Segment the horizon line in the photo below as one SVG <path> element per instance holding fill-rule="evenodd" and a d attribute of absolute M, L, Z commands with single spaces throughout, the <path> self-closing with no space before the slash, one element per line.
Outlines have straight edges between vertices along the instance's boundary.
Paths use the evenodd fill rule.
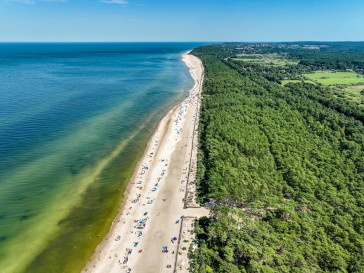
<path fill-rule="evenodd" d="M 364 40 L 287 40 L 283 41 L 0 41 L 0 44 L 5 43 L 282 43 L 309 42 L 332 43 L 336 42 L 340 43 L 349 42 L 364 42 Z"/>

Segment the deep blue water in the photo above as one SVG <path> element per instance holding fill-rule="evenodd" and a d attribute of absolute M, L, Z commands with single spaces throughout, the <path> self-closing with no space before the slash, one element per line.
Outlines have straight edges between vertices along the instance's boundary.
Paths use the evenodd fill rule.
<path fill-rule="evenodd" d="M 0 44 L 0 267 L 2 272 L 76 272 L 97 244 L 97 240 L 86 241 L 86 237 L 106 231 L 119 203 L 131 171 L 144 148 L 148 137 L 154 129 L 158 121 L 168 110 L 185 96 L 194 83 L 181 59 L 182 53 L 199 45 L 195 43 L 84 43 L 20 44 Z M 79 253 L 70 253 L 70 247 L 76 244 L 80 247 Z M 86 225 L 93 227 L 86 230 Z"/>

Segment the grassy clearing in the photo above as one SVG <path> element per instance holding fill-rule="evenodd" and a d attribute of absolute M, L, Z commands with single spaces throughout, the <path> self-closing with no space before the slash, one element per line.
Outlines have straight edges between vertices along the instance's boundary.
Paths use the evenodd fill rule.
<path fill-rule="evenodd" d="M 344 89 L 347 93 L 350 93 L 357 96 L 364 96 L 364 84 L 362 85 L 357 85 L 349 86 Z"/>
<path fill-rule="evenodd" d="M 361 75 L 354 72 L 330 72 L 325 71 L 321 72 L 317 72 L 308 74 L 303 74 L 305 77 L 313 81 L 326 85 L 348 85 L 362 83 L 364 84 L 364 75 Z"/>
<path fill-rule="evenodd" d="M 297 83 L 304 82 L 313 84 L 317 84 L 313 81 L 309 80 L 282 80 L 282 84 L 283 86 L 289 83 Z"/>
<path fill-rule="evenodd" d="M 354 85 L 341 88 L 336 88 L 334 91 L 336 95 L 337 96 L 342 97 L 348 100 L 356 103 L 362 107 L 364 107 L 364 84 L 362 85 Z"/>
<path fill-rule="evenodd" d="M 234 60 L 247 62 L 255 64 L 260 64 L 268 66 L 275 66 L 277 67 L 289 65 L 297 65 L 299 61 L 295 61 L 289 60 L 277 54 L 263 54 L 265 55 L 259 54 L 238 54 L 234 59 Z"/>
<path fill-rule="evenodd" d="M 241 61 L 256 63 L 263 63 L 264 61 L 263 59 L 259 59 L 245 58 L 234 58 L 234 60 Z"/>

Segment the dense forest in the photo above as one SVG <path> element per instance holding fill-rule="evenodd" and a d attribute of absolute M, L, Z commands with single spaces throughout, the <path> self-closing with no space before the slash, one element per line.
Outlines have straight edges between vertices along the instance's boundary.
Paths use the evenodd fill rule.
<path fill-rule="evenodd" d="M 197 221 L 195 229 L 197 248 L 190 249 L 191 271 L 197 273 L 212 272 L 234 273 L 243 272 L 364 272 L 364 111 L 359 105 L 334 95 L 329 88 L 304 82 L 289 83 L 283 87 L 280 83 L 281 73 L 290 73 L 298 78 L 302 71 L 325 68 L 332 69 L 343 69 L 337 65 L 342 63 L 345 68 L 356 69 L 359 74 L 363 68 L 364 44 L 346 43 L 318 44 L 246 44 L 230 43 L 196 48 L 192 53 L 201 59 L 205 68 L 199 135 L 199 155 L 197 180 L 199 200 L 202 204 L 208 203 L 212 206 L 210 218 L 203 218 Z M 296 65 L 287 63 L 284 68 L 238 61 L 239 54 L 274 54 L 281 55 L 288 59 L 297 61 Z"/>

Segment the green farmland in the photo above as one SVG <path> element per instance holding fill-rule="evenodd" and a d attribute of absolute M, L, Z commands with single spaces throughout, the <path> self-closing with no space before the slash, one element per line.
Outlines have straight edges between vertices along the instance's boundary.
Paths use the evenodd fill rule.
<path fill-rule="evenodd" d="M 234 58 L 234 60 L 238 61 L 242 61 L 251 63 L 256 64 L 261 64 L 269 66 L 277 66 L 277 67 L 281 66 L 290 65 L 297 65 L 298 63 L 298 61 L 292 61 L 281 59 L 282 60 L 272 59 L 260 59 L 242 58 Z"/>
<path fill-rule="evenodd" d="M 237 56 L 233 58 L 233 60 L 246 62 L 254 64 L 259 64 L 269 66 L 273 66 L 277 67 L 289 65 L 297 65 L 299 61 L 289 60 L 277 54 L 268 54 L 264 55 L 260 54 L 238 54 Z"/>
<path fill-rule="evenodd" d="M 282 80 L 282 86 L 283 86 L 289 83 L 299 83 L 304 82 L 313 84 L 317 84 L 313 81 L 309 80 Z"/>
<path fill-rule="evenodd" d="M 349 85 L 353 84 L 364 83 L 364 75 L 360 75 L 354 72 L 314 72 L 316 73 L 304 74 L 303 75 L 310 80 L 326 85 Z"/>

